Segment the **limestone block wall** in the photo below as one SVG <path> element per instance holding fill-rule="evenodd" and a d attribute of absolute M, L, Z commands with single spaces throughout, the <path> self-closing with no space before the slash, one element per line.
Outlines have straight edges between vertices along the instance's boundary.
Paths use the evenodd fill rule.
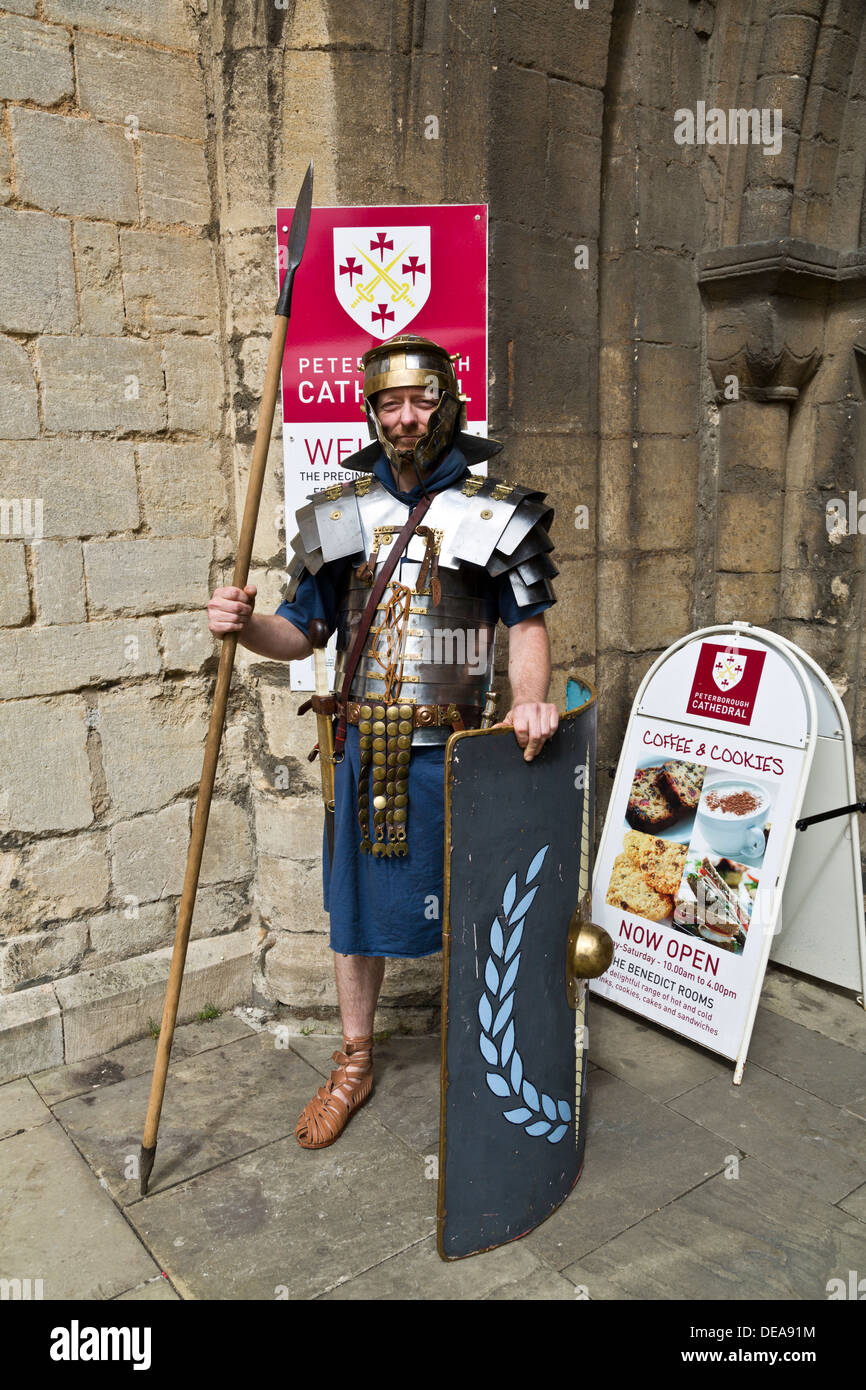
<path fill-rule="evenodd" d="M 184 868 L 192 799 L 199 779 L 215 650 L 202 613 L 209 589 L 225 572 L 234 547 L 232 458 L 229 444 L 211 85 L 191 8 L 174 0 L 14 0 L 0 7 L 0 776 L 0 1042 L 4 1074 L 86 1055 L 146 1031 L 149 1016 L 157 1020 Z M 241 694 L 229 717 L 195 922 L 184 1010 L 249 997 L 252 852 L 244 746 L 247 716 Z M 214 950 L 210 941 L 237 933 L 228 949 Z"/>
<path fill-rule="evenodd" d="M 139 1035 L 159 1012 L 216 659 L 202 613 L 209 588 L 229 577 L 250 460 L 275 293 L 274 207 L 292 202 L 312 156 L 317 204 L 487 201 L 490 206 L 490 434 L 504 442 L 507 476 L 543 487 L 555 503 L 559 603 L 550 616 L 556 700 L 572 668 L 597 683 L 600 703 L 599 815 L 637 684 L 658 653 L 689 628 L 737 617 L 774 628 L 806 647 L 828 670 L 851 713 L 859 771 L 866 774 L 862 534 L 826 531 L 827 500 L 866 493 L 863 416 L 866 387 L 866 28 L 860 0 L 589 0 L 470 0 L 0 0 L 0 1062 L 13 1073 Z M 281 1010 L 295 1026 L 333 1021 L 336 1002 L 320 889 L 321 811 L 312 722 L 298 719 L 287 667 L 239 654 L 191 951 L 185 1007 L 253 1000 Z M 782 111 L 781 148 L 675 141 L 675 112 L 701 104 Z M 287 542 L 278 418 L 252 560 L 261 611 L 279 603 Z M 421 1029 L 436 1025 L 441 964 L 433 958 L 389 966 L 377 1027 Z"/>

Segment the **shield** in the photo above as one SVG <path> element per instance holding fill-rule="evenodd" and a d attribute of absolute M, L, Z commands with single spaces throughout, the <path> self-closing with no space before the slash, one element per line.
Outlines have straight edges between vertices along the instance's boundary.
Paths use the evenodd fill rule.
<path fill-rule="evenodd" d="M 383 340 L 401 332 L 415 317 L 428 299 L 431 284 L 430 226 L 410 226 L 380 229 L 371 227 L 350 227 L 334 228 L 334 279 L 337 299 L 355 323 L 372 336 Z"/>
<path fill-rule="evenodd" d="M 738 685 L 745 672 L 746 660 L 745 654 L 727 651 L 718 654 L 715 660 L 712 672 L 714 682 L 719 689 L 726 692 Z"/>
<path fill-rule="evenodd" d="M 585 981 L 575 981 L 568 966 L 569 924 L 591 881 L 593 777 L 596 733 L 595 693 L 587 687 L 580 707 L 561 717 L 559 729 L 532 762 L 527 764 L 510 728 L 470 731 L 451 736 L 446 753 L 446 892 L 443 939 L 444 960 L 438 1238 L 441 1258 L 455 1259 L 489 1249 L 530 1232 L 563 1202 L 581 1173 L 584 1142 L 581 1101 L 585 1080 Z"/>

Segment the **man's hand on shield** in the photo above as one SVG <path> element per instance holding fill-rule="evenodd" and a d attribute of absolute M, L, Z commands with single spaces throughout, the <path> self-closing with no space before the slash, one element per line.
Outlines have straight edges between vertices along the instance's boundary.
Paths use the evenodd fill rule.
<path fill-rule="evenodd" d="M 524 751 L 524 761 L 531 761 L 557 729 L 559 720 L 557 706 L 545 700 L 549 685 L 551 668 L 549 643 L 544 616 L 540 614 L 513 625 L 509 630 L 509 676 L 512 692 L 512 705 L 500 724 L 513 728 L 519 745 Z"/>
<path fill-rule="evenodd" d="M 556 705 L 551 703 L 533 702 L 523 702 L 513 706 L 501 722 L 502 726 L 513 727 L 518 744 L 524 749 L 524 761 L 531 761 L 558 727 L 559 717 Z"/>

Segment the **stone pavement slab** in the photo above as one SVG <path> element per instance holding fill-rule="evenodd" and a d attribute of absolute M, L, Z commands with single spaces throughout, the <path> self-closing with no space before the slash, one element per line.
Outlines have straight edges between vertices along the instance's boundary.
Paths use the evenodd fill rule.
<path fill-rule="evenodd" d="M 855 1216 L 866 1224 L 866 1183 L 850 1193 L 837 1205 L 843 1210 Z"/>
<path fill-rule="evenodd" d="M 504 1286 L 535 1286 L 535 1281 L 543 1279 L 561 1289 L 557 1296 L 574 1298 L 574 1286 L 568 1283 L 525 1248 L 525 1241 L 518 1241 L 466 1259 L 443 1262 L 437 1253 L 435 1236 L 431 1236 L 319 1296 L 321 1301 L 472 1300 L 487 1298 Z"/>
<path fill-rule="evenodd" d="M 277 1047 L 274 1035 L 262 1031 L 173 1064 L 169 1072 L 150 1187 L 151 1194 L 292 1132 L 299 1112 L 319 1084 L 319 1076 L 290 1049 Z M 138 1173 L 128 1162 L 139 1154 L 151 1082 L 150 1071 L 108 1087 L 64 1101 L 54 1107 L 55 1113 L 96 1172 L 108 1182 L 111 1192 L 123 1206 L 140 1200 Z"/>
<path fill-rule="evenodd" d="M 155 1279 L 150 1280 L 136 1287 L 116 1296 L 115 1301 L 181 1301 L 179 1295 L 172 1287 L 169 1281 L 161 1275 Z"/>
<path fill-rule="evenodd" d="M 857 1005 L 853 996 L 824 983 L 799 976 L 785 969 L 771 964 L 766 975 L 761 995 L 761 1006 L 783 1016 L 831 1039 L 866 1053 L 866 1010 Z"/>
<path fill-rule="evenodd" d="M 697 1045 L 604 1000 L 591 997 L 589 1012 L 589 1056 L 598 1066 L 657 1100 L 664 1101 L 681 1094 L 713 1076 L 733 1074 L 733 1067 L 723 1059 L 713 1056 Z"/>
<path fill-rule="evenodd" d="M 802 1189 L 755 1160 L 743 1160 L 737 1179 L 717 1175 L 564 1270 L 564 1276 L 587 1283 L 592 1298 L 595 1273 L 622 1290 L 622 1297 L 656 1300 L 825 1300 L 828 1279 L 847 1276 L 847 1270 L 866 1268 L 866 1226 L 804 1193 Z"/>
<path fill-rule="evenodd" d="M 7 1138 L 0 1143 L 0 1277 L 42 1279 L 44 1299 L 106 1300 L 159 1273 L 159 1268 L 56 1121 Z"/>
<path fill-rule="evenodd" d="M 114 1049 L 109 1053 L 32 1074 L 30 1079 L 47 1104 L 52 1106 L 60 1101 L 136 1075 L 152 1074 L 156 1056 L 157 1040 L 148 1036 Z M 172 1064 L 179 1060 L 252 1034 L 253 1030 L 232 1014 L 224 1014 L 212 1020 L 192 1022 L 176 1028 L 172 1046 Z"/>
<path fill-rule="evenodd" d="M 483 1298 L 487 1301 L 583 1301 L 588 1297 L 583 1288 L 578 1288 L 569 1280 L 547 1267 L 543 1266 L 520 1277 L 498 1286 Z"/>
<path fill-rule="evenodd" d="M 712 1080 L 670 1103 L 671 1108 L 700 1124 L 729 1143 L 797 1182 L 802 1189 L 829 1203 L 836 1203 L 866 1178 L 866 1122 L 773 1075 L 753 1063 L 747 1066 L 743 1083 L 737 1088 L 722 1080 Z"/>
<path fill-rule="evenodd" d="M 421 1160 L 371 1118 L 365 1106 L 353 1119 L 338 1144 L 320 1151 L 302 1151 L 293 1136 L 256 1150 L 133 1206 L 128 1214 L 173 1281 L 188 1297 L 212 1299 L 310 1299 L 358 1275 L 430 1235 L 435 1227 L 436 1182 L 425 1181 Z"/>
<path fill-rule="evenodd" d="M 617 1301 L 641 1299 L 645 1296 L 641 1294 L 636 1295 L 625 1291 L 609 1279 L 595 1271 L 591 1272 L 585 1267 L 584 1261 L 580 1260 L 563 1271 L 560 1276 L 572 1289 L 572 1300 L 580 1302 L 585 1301 Z"/>
<path fill-rule="evenodd" d="M 439 1133 L 440 1038 L 437 1034 L 418 1037 L 401 1037 L 374 1044 L 374 1092 L 367 1106 L 383 1126 L 420 1153 L 438 1155 Z M 291 1038 L 291 1046 L 325 1077 L 331 1069 L 333 1051 L 342 1046 L 342 1037 L 318 1035 Z"/>
<path fill-rule="evenodd" d="M 844 1106 L 866 1095 L 866 1054 L 856 1048 L 840 1043 L 770 1010 L 759 1008 L 749 1050 L 743 1085 L 748 1085 L 751 1065 L 754 1064 L 837 1106 Z"/>
<path fill-rule="evenodd" d="M 724 1167 L 727 1155 L 737 1151 L 694 1122 L 684 1122 L 668 1108 L 599 1068 L 588 1085 L 586 1156 L 582 1176 L 563 1205 L 522 1241 L 559 1272 L 664 1204 L 671 1202 Z"/>
<path fill-rule="evenodd" d="M 26 1077 L 0 1085 L 0 1140 L 37 1125 L 48 1123 L 52 1118 L 51 1112 Z"/>

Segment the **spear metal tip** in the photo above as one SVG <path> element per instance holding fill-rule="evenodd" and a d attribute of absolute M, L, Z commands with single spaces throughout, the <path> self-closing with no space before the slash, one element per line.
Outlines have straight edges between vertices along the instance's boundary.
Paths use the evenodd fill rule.
<path fill-rule="evenodd" d="M 295 272 L 301 261 L 309 227 L 312 199 L 313 177 L 313 163 L 311 159 L 299 193 L 292 219 L 286 252 L 286 269 L 275 313 L 288 318 L 290 314 L 292 290 Z"/>
<path fill-rule="evenodd" d="M 140 1196 L 147 1196 L 149 1179 L 154 1164 L 156 1148 L 156 1142 L 150 1147 L 141 1146 L 139 1166 L 140 1168 Z"/>
<path fill-rule="evenodd" d="M 287 268 L 291 269 L 300 263 L 308 230 L 312 200 L 313 178 L 313 164 L 311 160 L 300 189 L 293 215 L 287 250 Z"/>

